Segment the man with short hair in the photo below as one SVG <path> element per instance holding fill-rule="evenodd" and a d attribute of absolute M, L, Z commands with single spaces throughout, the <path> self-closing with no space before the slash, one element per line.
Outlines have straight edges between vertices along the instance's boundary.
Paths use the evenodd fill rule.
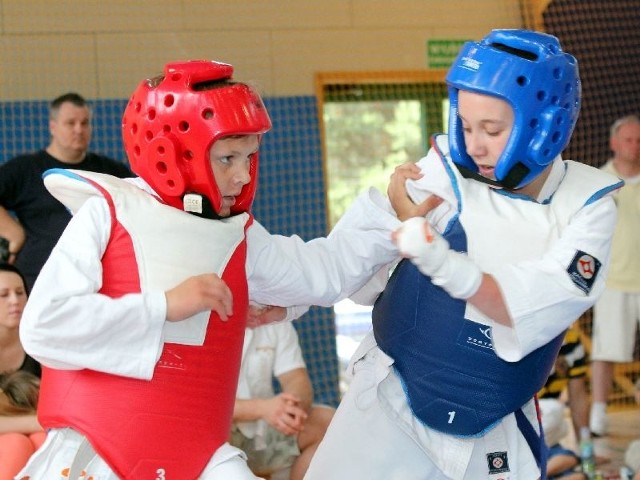
<path fill-rule="evenodd" d="M 42 179 L 43 172 L 52 168 L 67 168 L 111 174 L 121 178 L 132 176 L 126 164 L 88 150 L 92 135 L 92 109 L 81 95 L 71 92 L 55 98 L 50 104 L 49 119 L 50 143 L 45 149 L 17 156 L 0 166 L 0 235 L 9 240 L 10 262 L 15 264 L 25 275 L 30 289 L 39 272 L 71 217 L 66 208 L 45 189 Z"/>

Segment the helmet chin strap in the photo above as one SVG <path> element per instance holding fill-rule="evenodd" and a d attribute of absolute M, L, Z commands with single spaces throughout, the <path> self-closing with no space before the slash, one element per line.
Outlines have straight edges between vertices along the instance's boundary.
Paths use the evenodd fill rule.
<path fill-rule="evenodd" d="M 224 218 L 219 215 L 215 210 L 207 197 L 198 193 L 193 192 L 191 193 L 186 193 L 183 197 L 183 210 L 186 212 L 202 218 L 217 220 Z"/>
<path fill-rule="evenodd" d="M 531 170 L 522 163 L 517 163 L 511 169 L 505 178 L 501 181 L 493 180 L 483 176 L 463 166 L 456 164 L 456 166 L 464 178 L 470 178 L 490 185 L 497 188 L 503 188 L 509 190 L 514 190 L 516 187 L 529 172 Z"/>

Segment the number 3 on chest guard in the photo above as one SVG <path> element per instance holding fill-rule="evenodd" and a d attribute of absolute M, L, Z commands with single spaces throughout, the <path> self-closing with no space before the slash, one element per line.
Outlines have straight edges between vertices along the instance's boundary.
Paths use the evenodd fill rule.
<path fill-rule="evenodd" d="M 156 480 L 166 480 L 165 471 L 165 469 L 161 468 L 160 468 L 156 470 L 157 475 Z"/>
<path fill-rule="evenodd" d="M 454 420 L 456 413 L 455 411 L 452 411 L 448 412 L 449 417 L 448 424 L 452 424 Z"/>

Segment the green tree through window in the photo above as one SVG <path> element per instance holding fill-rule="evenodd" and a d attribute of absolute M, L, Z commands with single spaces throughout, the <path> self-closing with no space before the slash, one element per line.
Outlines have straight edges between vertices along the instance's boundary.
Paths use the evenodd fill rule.
<path fill-rule="evenodd" d="M 326 132 L 327 174 L 330 223 L 334 225 L 351 203 L 356 195 L 368 186 L 375 186 L 384 193 L 390 176 L 396 165 L 412 160 L 416 160 L 425 154 L 420 123 L 420 105 L 418 101 L 396 101 L 352 102 L 325 104 L 324 117 Z"/>

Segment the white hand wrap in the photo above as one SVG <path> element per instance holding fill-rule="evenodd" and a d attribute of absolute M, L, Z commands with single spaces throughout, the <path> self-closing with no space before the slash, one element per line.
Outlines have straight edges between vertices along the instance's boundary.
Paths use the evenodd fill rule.
<path fill-rule="evenodd" d="M 479 288 L 482 281 L 482 272 L 476 264 L 464 254 L 451 250 L 447 241 L 429 225 L 425 218 L 419 217 L 413 217 L 404 222 L 396 233 L 396 243 L 402 255 L 411 259 L 421 272 L 430 277 L 433 283 L 441 287 L 454 298 L 466 299 L 474 295 Z"/>

